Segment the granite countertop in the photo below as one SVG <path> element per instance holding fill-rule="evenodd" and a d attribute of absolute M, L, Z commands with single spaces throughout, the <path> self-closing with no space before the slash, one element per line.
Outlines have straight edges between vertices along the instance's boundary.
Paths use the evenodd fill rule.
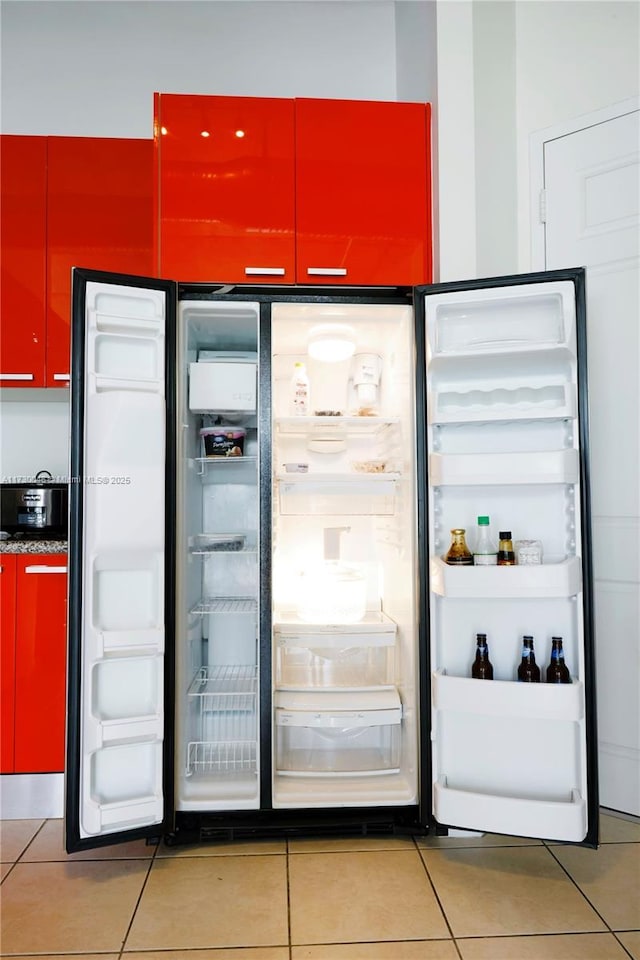
<path fill-rule="evenodd" d="M 40 539 L 29 540 L 24 539 L 16 540 L 0 541 L 0 554 L 66 554 L 68 550 L 68 541 L 64 540 L 52 540 Z"/>

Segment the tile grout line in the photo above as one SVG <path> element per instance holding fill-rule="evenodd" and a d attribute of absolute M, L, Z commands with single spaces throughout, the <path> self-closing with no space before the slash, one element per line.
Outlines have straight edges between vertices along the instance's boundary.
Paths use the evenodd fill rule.
<path fill-rule="evenodd" d="M 546 847 L 547 850 L 569 879 L 596 914 L 605 925 L 608 931 L 615 936 L 614 932 L 609 924 L 602 915 L 576 881 L 562 863 L 555 855 L 551 847 Z"/>
<path fill-rule="evenodd" d="M 123 938 L 122 945 L 118 953 L 118 960 L 122 960 L 124 953 L 127 940 L 130 932 L 150 875 L 152 867 L 156 859 L 161 841 L 159 841 L 155 848 L 152 856 L 149 861 L 148 869 L 138 896 L 128 925 Z"/>
<path fill-rule="evenodd" d="M 292 948 L 291 925 L 291 908 L 290 889 L 289 838 L 287 837 L 285 841 L 286 882 L 287 906 L 287 925 L 288 947 L 288 952 L 289 960 L 292 960 Z"/>
<path fill-rule="evenodd" d="M 423 857 L 415 835 L 413 838 L 415 848 L 429 883 L 432 889 L 435 898 L 444 919 L 459 960 L 463 960 L 461 952 L 454 935 L 449 921 L 428 869 L 425 858 Z"/>
<path fill-rule="evenodd" d="M 621 942 L 615 931 L 610 931 L 616 940 L 622 948 L 632 960 L 634 960 L 634 957 L 624 943 Z"/>

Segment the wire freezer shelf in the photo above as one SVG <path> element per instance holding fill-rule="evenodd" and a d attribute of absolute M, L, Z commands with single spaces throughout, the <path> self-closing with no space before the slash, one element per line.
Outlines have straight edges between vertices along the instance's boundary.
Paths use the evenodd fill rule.
<path fill-rule="evenodd" d="M 204 598 L 190 610 L 190 614 L 223 613 L 246 613 L 257 612 L 257 600 L 254 598 L 243 598 L 216 597 L 212 598 Z"/>
<path fill-rule="evenodd" d="M 213 773 L 217 774 L 256 770 L 257 742 L 257 694 L 258 682 L 256 665 L 226 665 L 213 667 L 203 666 L 196 675 L 187 693 L 196 706 L 199 740 L 188 743 L 187 762 L 187 775 Z"/>
<path fill-rule="evenodd" d="M 187 777 L 195 774 L 218 773 L 235 773 L 245 771 L 257 773 L 257 745 L 255 739 L 247 741 L 217 742 L 192 742 L 188 744 Z"/>

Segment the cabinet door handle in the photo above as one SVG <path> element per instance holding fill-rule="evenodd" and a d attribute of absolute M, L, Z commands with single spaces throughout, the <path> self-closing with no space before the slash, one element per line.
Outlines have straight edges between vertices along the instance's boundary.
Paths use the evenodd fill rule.
<path fill-rule="evenodd" d="M 57 373 L 53 375 L 54 382 L 55 381 L 70 381 L 70 374 L 66 373 L 67 374 Z"/>
<path fill-rule="evenodd" d="M 14 381 L 29 381 L 34 379 L 34 373 L 0 373 L 0 379 Z"/>
<path fill-rule="evenodd" d="M 285 276 L 285 268 L 277 267 L 250 267 L 245 267 L 245 275 L 270 275 Z"/>
<path fill-rule="evenodd" d="M 311 267 L 307 269 L 307 275 L 330 276 L 347 276 L 347 268 L 329 268 Z"/>
<path fill-rule="evenodd" d="M 25 573 L 30 574 L 44 574 L 67 573 L 67 566 L 30 565 L 25 568 Z"/>

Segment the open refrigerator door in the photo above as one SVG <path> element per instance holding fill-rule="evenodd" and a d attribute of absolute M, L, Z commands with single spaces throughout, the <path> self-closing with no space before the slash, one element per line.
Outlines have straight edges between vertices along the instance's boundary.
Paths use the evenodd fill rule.
<path fill-rule="evenodd" d="M 68 852 L 139 837 L 159 836 L 172 821 L 172 617 L 173 526 L 172 519 L 173 486 L 171 358 L 173 354 L 173 286 L 171 282 L 75 270 L 73 282 L 74 312 L 71 399 L 71 463 L 69 579 L 69 650 L 66 791 L 66 844 Z"/>
<path fill-rule="evenodd" d="M 583 270 L 420 288 L 424 329 L 425 443 L 427 544 L 429 568 L 428 621 L 431 669 L 432 785 L 433 816 L 443 825 L 558 840 L 597 843 L 597 785 L 591 613 L 585 333 Z M 489 517 L 495 538 L 513 539 L 513 557 L 497 554 L 492 564 L 446 562 L 453 530 L 463 529 L 472 554 L 479 516 Z M 517 682 L 523 637 L 533 637 L 543 682 L 554 638 L 562 638 L 570 683 Z M 492 683 L 470 677 L 477 635 L 486 635 L 493 672 Z"/>

